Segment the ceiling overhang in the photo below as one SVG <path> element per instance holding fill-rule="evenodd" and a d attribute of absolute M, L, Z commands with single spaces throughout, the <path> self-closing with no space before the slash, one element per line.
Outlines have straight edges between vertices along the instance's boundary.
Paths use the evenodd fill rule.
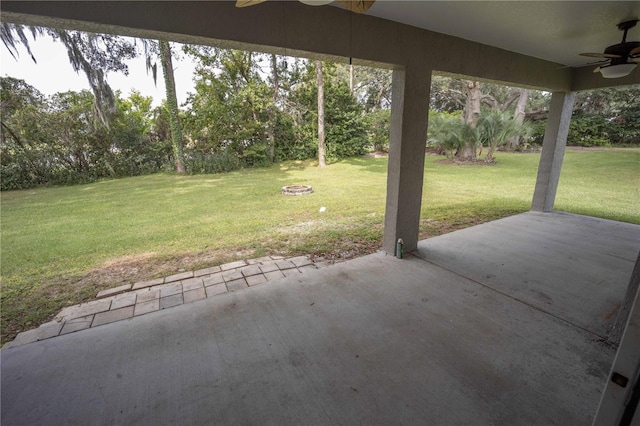
<path fill-rule="evenodd" d="M 76 1 L 65 2 L 53 1 L 4 1 L 0 4 L 3 21 L 154 38 L 163 38 L 190 43 L 197 43 L 343 61 L 353 58 L 355 63 L 380 64 L 389 67 L 411 67 L 429 72 L 436 71 L 554 91 L 568 91 L 627 84 L 640 84 L 640 71 L 621 79 L 607 80 L 593 74 L 591 68 L 562 68 L 564 63 L 534 56 L 531 52 L 536 43 L 510 45 L 493 40 L 505 37 L 495 29 L 496 33 L 478 38 L 488 43 L 465 39 L 469 34 L 451 30 L 454 34 L 446 34 L 395 21 L 374 16 L 353 14 L 338 7 L 313 7 L 290 1 L 269 1 L 253 7 L 238 9 L 233 2 L 166 1 L 114 2 Z M 459 3 L 457 7 L 467 6 L 472 8 L 459 16 L 461 23 L 479 5 L 495 2 L 392 2 L 379 0 L 369 12 L 393 19 L 402 19 L 391 15 L 396 9 L 400 11 L 410 3 L 429 3 L 431 8 L 444 7 L 440 3 Z M 475 25 L 481 29 L 483 17 Z M 510 17 L 502 13 L 505 22 Z M 510 21 L 505 26 L 516 25 Z"/>

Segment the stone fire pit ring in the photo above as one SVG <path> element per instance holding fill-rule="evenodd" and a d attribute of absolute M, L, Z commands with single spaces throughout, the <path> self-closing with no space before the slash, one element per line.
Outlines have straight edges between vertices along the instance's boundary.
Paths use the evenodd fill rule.
<path fill-rule="evenodd" d="M 313 192 L 312 186 L 308 185 L 291 185 L 282 187 L 282 194 L 289 196 L 295 196 L 309 194 Z"/>

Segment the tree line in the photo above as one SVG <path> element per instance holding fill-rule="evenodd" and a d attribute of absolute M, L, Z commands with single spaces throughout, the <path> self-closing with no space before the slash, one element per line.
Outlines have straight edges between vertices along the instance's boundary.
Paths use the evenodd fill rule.
<path fill-rule="evenodd" d="M 177 106 L 172 60 L 176 45 L 160 40 L 135 40 L 108 35 L 2 24 L 2 39 L 13 56 L 18 54 L 16 46 L 22 43 L 30 53 L 26 32 L 50 36 L 66 45 L 73 68 L 86 74 L 91 90 L 44 95 L 21 79 L 1 77 L 0 190 L 86 182 L 105 177 L 120 177 L 165 171 L 211 173 L 268 165 L 279 161 L 318 158 L 319 162 L 361 155 L 370 150 L 388 151 L 391 93 L 391 73 L 387 70 L 300 59 L 270 54 L 187 45 L 179 52 L 195 61 L 194 88 L 183 106 Z M 432 82 L 427 145 L 455 159 L 474 162 L 484 147 L 484 161 L 493 161 L 497 149 L 527 150 L 542 143 L 549 93 L 434 75 Z M 579 93 L 568 143 L 581 145 L 640 144 L 638 87 Z M 152 79 L 156 80 L 158 60 L 161 65 L 167 97 L 161 106 L 153 108 L 151 99 L 132 91 L 128 96 L 112 91 L 107 82 L 107 72 L 129 72 L 124 60 L 143 54 Z"/>
<path fill-rule="evenodd" d="M 151 108 L 151 99 L 134 92 L 126 98 L 120 93 L 111 91 L 105 78 L 90 91 L 60 93 L 47 97 L 24 81 L 8 77 L 1 78 L 2 131 L 0 135 L 2 190 L 15 189 L 47 184 L 65 184 L 86 182 L 105 177 L 118 177 L 165 171 L 196 173 L 213 173 L 245 167 L 262 166 L 283 160 L 312 158 L 317 155 L 318 124 L 326 125 L 326 158 L 331 160 L 363 154 L 380 134 L 367 131 L 368 114 L 389 108 L 389 103 L 379 80 L 389 80 L 382 85 L 390 87 L 390 73 L 386 71 L 360 68 L 351 82 L 345 76 L 355 73 L 345 64 L 321 64 L 294 58 L 201 46 L 184 46 L 182 54 L 187 55 L 197 64 L 194 79 L 195 87 L 185 104 L 178 109 L 175 92 L 170 59 L 175 53 L 158 41 L 144 41 L 143 45 L 148 69 L 157 77 L 156 58 L 161 60 L 168 96 L 161 107 Z M 109 56 L 100 35 L 87 36 L 82 32 L 79 39 L 91 39 L 95 49 L 83 54 L 86 62 L 114 64 L 119 58 Z M 318 70 L 325 95 L 324 121 L 318 122 Z M 120 50 L 137 49 L 128 41 L 122 38 Z M 127 73 L 126 65 L 121 63 L 119 71 Z"/>
<path fill-rule="evenodd" d="M 541 149 L 551 93 L 469 80 L 433 76 L 431 92 L 428 145 L 453 159 L 464 161 L 477 161 L 480 154 L 484 149 L 484 161 L 493 163 L 495 151 L 499 149 L 527 152 Z M 567 144 L 571 146 L 591 147 L 596 146 L 640 146 L 640 86 L 631 86 L 581 92 L 577 93 Z"/>

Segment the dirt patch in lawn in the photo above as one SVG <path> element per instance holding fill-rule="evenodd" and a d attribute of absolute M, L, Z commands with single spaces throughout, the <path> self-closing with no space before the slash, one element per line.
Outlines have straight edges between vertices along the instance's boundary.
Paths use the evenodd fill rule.
<path fill-rule="evenodd" d="M 203 268 L 236 260 L 254 257 L 255 249 L 220 250 L 188 253 L 178 255 L 161 257 L 154 253 L 147 253 L 110 259 L 98 267 L 83 273 L 66 273 L 51 277 L 39 285 L 32 287 L 4 287 L 2 297 L 1 340 L 2 344 L 12 340 L 20 332 L 35 328 L 44 323 L 52 320 L 62 308 L 95 299 L 98 291 L 140 281 L 171 275 L 178 272 Z"/>
<path fill-rule="evenodd" d="M 77 282 L 77 286 L 93 286 L 99 291 L 103 289 L 115 287 L 125 284 L 166 276 L 180 272 L 199 269 L 236 260 L 251 258 L 255 253 L 255 249 L 247 249 L 221 250 L 194 252 L 168 257 L 160 257 L 153 253 L 148 253 L 132 256 L 127 256 L 109 260 L 99 267 L 87 273 Z"/>
<path fill-rule="evenodd" d="M 485 162 L 484 160 L 470 161 L 466 161 L 454 159 L 442 159 L 435 162 L 438 164 L 444 164 L 462 166 L 492 166 L 496 165 L 496 161 L 490 162 Z"/>
<path fill-rule="evenodd" d="M 370 152 L 363 155 L 364 158 L 387 158 L 388 156 L 388 152 L 380 151 L 373 151 L 375 152 Z"/>

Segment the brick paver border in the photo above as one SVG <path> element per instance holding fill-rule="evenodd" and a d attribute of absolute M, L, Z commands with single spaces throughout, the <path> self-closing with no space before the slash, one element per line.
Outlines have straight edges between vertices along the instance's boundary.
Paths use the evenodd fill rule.
<path fill-rule="evenodd" d="M 256 259 L 242 260 L 194 271 L 186 271 L 166 277 L 124 285 L 102 291 L 97 294 L 96 300 L 65 308 L 50 322 L 43 324 L 38 328 L 19 333 L 13 341 L 6 344 L 2 348 L 8 348 L 54 337 L 130 318 L 235 291 L 241 291 L 250 287 L 275 281 L 285 277 L 300 274 L 307 270 L 328 266 L 327 262 L 313 262 L 307 255 L 288 258 L 280 256 L 266 256 Z"/>

